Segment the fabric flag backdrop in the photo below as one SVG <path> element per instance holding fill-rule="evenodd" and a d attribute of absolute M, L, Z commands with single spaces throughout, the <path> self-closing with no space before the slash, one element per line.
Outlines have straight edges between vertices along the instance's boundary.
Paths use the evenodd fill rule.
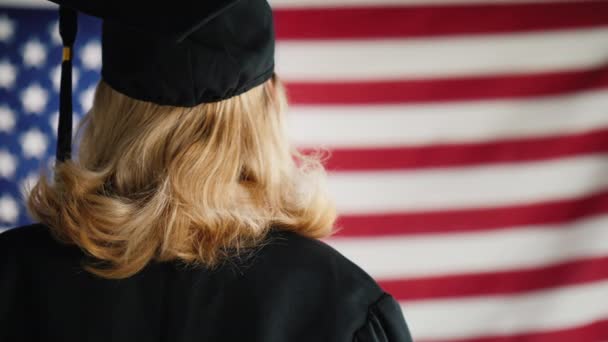
<path fill-rule="evenodd" d="M 331 149 L 329 185 L 339 207 L 341 231 L 327 241 L 374 276 L 400 302 L 416 341 L 484 342 L 489 341 L 608 341 L 608 1 L 424 0 L 274 0 L 278 42 L 277 61 L 279 75 L 287 81 L 292 105 L 289 115 L 291 136 L 303 150 L 319 146 Z M 44 2 L 31 0 L 4 1 L 0 14 L 0 223 L 5 228 L 29 223 L 21 199 L 40 164 L 54 161 L 60 51 L 55 10 Z M 75 109 L 79 118 L 89 107 L 100 67 L 99 22 L 84 16 L 78 38 L 75 81 Z"/>

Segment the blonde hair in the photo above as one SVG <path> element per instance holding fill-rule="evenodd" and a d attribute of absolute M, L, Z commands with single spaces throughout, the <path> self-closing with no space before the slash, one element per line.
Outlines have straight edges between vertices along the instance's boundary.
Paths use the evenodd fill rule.
<path fill-rule="evenodd" d="M 33 218 L 47 225 L 59 240 L 77 245 L 96 261 L 84 264 L 88 271 L 106 278 L 126 278 L 138 272 L 152 260 L 180 260 L 213 268 L 225 259 L 259 243 L 272 226 L 310 237 L 321 238 L 330 235 L 336 219 L 336 210 L 324 187 L 325 172 L 321 153 L 303 155 L 289 144 L 284 125 L 284 114 L 287 104 L 284 87 L 274 75 L 269 81 L 242 94 L 220 102 L 204 103 L 192 108 L 163 106 L 130 98 L 114 90 L 102 81 L 98 84 L 92 108 L 78 125 L 77 135 L 80 143 L 76 159 L 54 165 L 54 182 L 49 182 L 42 169 L 39 181 L 31 190 L 27 199 L 28 211 Z"/>

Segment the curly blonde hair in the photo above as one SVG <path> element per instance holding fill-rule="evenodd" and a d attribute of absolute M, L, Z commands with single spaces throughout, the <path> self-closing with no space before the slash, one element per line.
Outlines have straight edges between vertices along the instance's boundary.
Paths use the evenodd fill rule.
<path fill-rule="evenodd" d="M 260 242 L 272 226 L 317 239 L 331 235 L 336 218 L 335 205 L 326 192 L 322 153 L 302 154 L 290 144 L 286 135 L 284 114 L 287 107 L 285 90 L 278 77 L 274 76 L 267 82 L 233 98 L 213 103 L 204 103 L 192 108 L 165 106 L 133 99 L 114 90 L 103 81 L 98 84 L 92 109 L 81 120 L 76 134 L 79 144 L 76 160 L 68 160 L 53 166 L 54 178 L 51 182 L 41 168 L 39 180 L 27 196 L 27 208 L 33 218 L 47 225 L 58 239 L 78 246 L 96 261 L 84 263 L 85 269 L 104 278 L 126 278 L 138 272 L 152 260 L 164 261 L 177 260 L 213 268 L 226 258 Z"/>

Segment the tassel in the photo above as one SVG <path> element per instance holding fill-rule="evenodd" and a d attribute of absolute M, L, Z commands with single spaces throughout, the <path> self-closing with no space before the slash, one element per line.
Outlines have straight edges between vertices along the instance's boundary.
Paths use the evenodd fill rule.
<path fill-rule="evenodd" d="M 77 12 L 62 5 L 59 10 L 59 27 L 60 33 L 63 43 L 63 53 L 61 74 L 60 95 L 60 105 L 58 131 L 57 138 L 58 136 L 56 155 L 56 161 L 61 162 L 71 158 L 72 128 L 73 111 L 72 102 L 72 68 L 73 48 L 77 31 Z"/>

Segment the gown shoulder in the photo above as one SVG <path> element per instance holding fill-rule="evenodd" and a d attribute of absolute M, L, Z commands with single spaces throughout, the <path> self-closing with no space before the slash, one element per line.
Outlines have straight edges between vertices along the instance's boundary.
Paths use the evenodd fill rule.
<path fill-rule="evenodd" d="M 378 300 L 369 306 L 367 319 L 364 325 L 356 331 L 353 337 L 353 342 L 413 342 L 412 337 L 398 302 L 388 293 L 383 293 Z"/>
<path fill-rule="evenodd" d="M 352 342 L 412 342 L 411 334 L 403 314 L 401 307 L 392 295 L 384 291 L 374 279 L 363 269 L 324 241 L 300 236 L 294 233 L 281 232 L 273 234 L 283 240 L 284 253 L 289 253 L 290 257 L 299 256 L 309 261 L 300 261 L 299 263 L 313 265 L 317 274 L 329 273 L 328 283 L 333 284 L 335 298 L 344 297 L 345 301 L 341 303 L 343 311 L 359 311 L 363 313 L 363 318 L 355 328 L 352 337 Z M 352 316 L 355 321 L 356 316 Z"/>

